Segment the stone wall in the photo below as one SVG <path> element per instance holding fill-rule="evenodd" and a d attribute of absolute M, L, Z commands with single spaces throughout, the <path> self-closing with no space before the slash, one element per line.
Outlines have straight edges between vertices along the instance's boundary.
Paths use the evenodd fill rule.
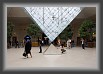
<path fill-rule="evenodd" d="M 11 17 L 13 18 L 9 17 L 8 20 L 9 21 L 13 23 L 14 25 L 14 27 L 13 36 L 15 32 L 15 36 L 16 35 L 18 40 L 20 41 L 23 40 L 23 39 L 26 34 L 26 30 L 28 25 L 32 22 L 30 18 L 24 17 Z"/>
<path fill-rule="evenodd" d="M 76 46 L 77 44 L 77 37 L 79 37 L 78 30 L 80 26 L 84 19 L 76 19 L 72 21 L 71 24 L 73 32 L 73 34 L 72 41 L 73 39 Z"/>

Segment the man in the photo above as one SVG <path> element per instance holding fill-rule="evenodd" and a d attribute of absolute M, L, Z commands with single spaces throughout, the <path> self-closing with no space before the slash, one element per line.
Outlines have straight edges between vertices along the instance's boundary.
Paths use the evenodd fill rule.
<path fill-rule="evenodd" d="M 42 42 L 41 37 L 39 40 L 40 48 L 40 52 L 38 53 L 42 53 L 42 47 L 41 47 L 43 43 Z"/>
<path fill-rule="evenodd" d="M 82 44 L 82 48 L 85 49 L 84 44 L 84 39 L 82 38 L 81 40 Z"/>

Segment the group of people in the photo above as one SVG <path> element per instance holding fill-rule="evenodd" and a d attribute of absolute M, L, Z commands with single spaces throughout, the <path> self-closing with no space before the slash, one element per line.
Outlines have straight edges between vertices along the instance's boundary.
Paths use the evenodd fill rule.
<path fill-rule="evenodd" d="M 24 56 L 28 58 L 28 55 L 29 53 L 32 59 L 31 49 L 32 45 L 31 41 L 31 37 L 28 35 L 27 34 L 24 38 L 25 49 L 23 55 Z M 43 44 L 43 42 L 41 38 L 40 37 L 39 42 L 40 49 L 39 53 L 42 53 L 42 47 L 41 47 Z M 24 55 L 24 53 L 25 53 L 25 54 Z"/>
<path fill-rule="evenodd" d="M 28 55 L 29 53 L 32 59 L 31 49 L 32 45 L 31 41 L 31 37 L 28 35 L 27 34 L 24 38 L 25 47 L 24 54 L 25 52 L 25 57 L 29 58 L 28 57 Z M 61 53 L 67 52 L 66 51 L 64 48 L 64 44 L 62 43 L 61 42 L 59 38 L 58 42 L 58 46 L 62 47 L 61 48 Z M 41 38 L 39 40 L 39 45 L 40 49 L 39 53 L 42 53 L 42 48 L 43 42 Z M 69 48 L 70 50 L 71 46 L 71 39 L 68 39 L 67 42 L 67 48 Z M 84 50 L 85 48 L 84 43 L 84 39 L 83 38 L 81 39 L 82 47 Z"/>
<path fill-rule="evenodd" d="M 66 45 L 67 43 L 67 49 L 70 48 L 68 49 L 72 48 L 72 43 L 75 43 L 69 38 L 68 39 Z M 60 40 L 59 38 L 58 42 L 58 46 L 62 47 L 61 48 L 62 53 L 63 53 L 67 50 L 64 50 L 64 45 Z M 85 49 L 85 41 L 82 37 L 81 39 L 81 43 L 82 49 Z M 73 44 L 73 45 L 74 45 L 75 44 Z"/>

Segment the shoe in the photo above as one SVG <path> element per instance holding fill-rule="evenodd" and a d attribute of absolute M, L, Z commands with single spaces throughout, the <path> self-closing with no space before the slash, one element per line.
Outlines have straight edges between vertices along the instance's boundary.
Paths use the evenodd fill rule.
<path fill-rule="evenodd" d="M 43 52 L 38 52 L 41 53 Z"/>

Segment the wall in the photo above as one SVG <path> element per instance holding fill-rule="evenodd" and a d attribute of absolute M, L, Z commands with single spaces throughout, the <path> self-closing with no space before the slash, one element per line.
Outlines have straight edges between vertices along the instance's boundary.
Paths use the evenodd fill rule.
<path fill-rule="evenodd" d="M 73 32 L 73 37 L 72 38 L 77 46 L 77 37 L 79 37 L 78 30 L 81 24 L 85 19 L 77 18 L 79 19 L 74 19 L 71 23 L 72 28 Z M 86 19 L 89 19 L 93 21 L 95 24 L 96 20 L 96 15 L 94 15 Z"/>
<path fill-rule="evenodd" d="M 24 17 L 9 17 L 8 20 L 9 21 L 13 23 L 15 25 L 14 28 L 13 35 L 15 33 L 17 37 L 17 38 L 19 41 L 23 40 L 23 39 L 26 34 L 26 29 L 28 25 L 32 22 L 30 18 Z"/>
<path fill-rule="evenodd" d="M 14 33 L 16 33 L 17 37 L 19 40 L 20 41 L 22 41 L 25 35 L 26 35 L 26 31 L 27 27 L 31 22 L 32 24 L 32 19 L 27 17 L 8 17 L 8 21 L 13 22 L 14 26 L 15 25 L 14 29 Z M 83 21 L 85 19 L 77 18 L 79 19 L 75 19 L 71 22 L 70 26 L 71 24 L 73 32 L 73 37 L 72 38 L 74 41 L 77 46 L 77 37 L 79 37 L 78 32 L 78 28 L 79 30 L 80 25 Z M 96 15 L 92 16 L 88 19 L 91 19 L 96 22 L 96 16 L 94 16 Z"/>
<path fill-rule="evenodd" d="M 79 37 L 78 30 L 80 26 L 84 19 L 76 19 L 72 21 L 71 24 L 73 32 L 73 36 L 72 39 L 73 39 L 75 44 L 77 45 L 77 37 Z"/>

